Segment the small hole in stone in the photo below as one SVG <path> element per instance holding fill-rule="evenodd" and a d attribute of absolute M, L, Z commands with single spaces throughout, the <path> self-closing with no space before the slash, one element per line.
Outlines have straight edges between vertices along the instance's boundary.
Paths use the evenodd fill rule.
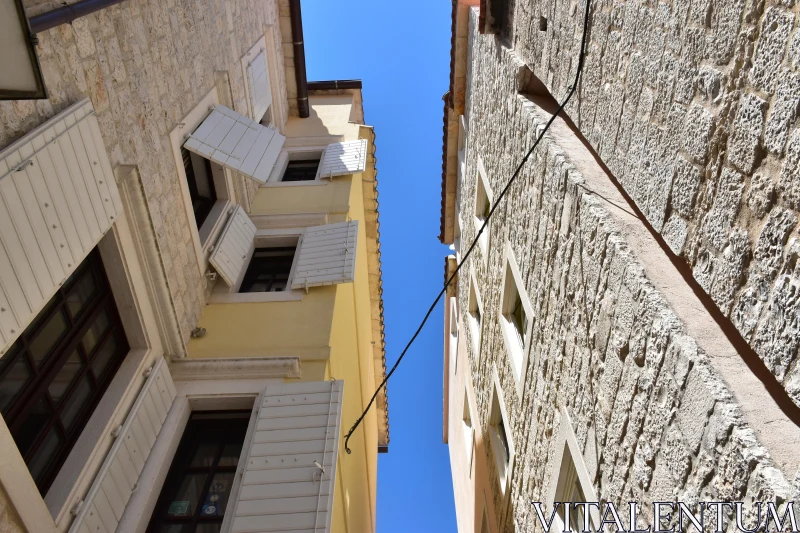
<path fill-rule="evenodd" d="M 548 22 L 546 17 L 540 15 L 539 19 L 538 28 L 539 26 L 539 31 L 545 31 L 547 30 Z"/>

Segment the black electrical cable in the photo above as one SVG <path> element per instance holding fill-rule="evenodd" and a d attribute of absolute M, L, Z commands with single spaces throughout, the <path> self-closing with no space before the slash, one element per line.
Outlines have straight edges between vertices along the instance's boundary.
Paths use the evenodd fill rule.
<path fill-rule="evenodd" d="M 345 449 L 347 453 L 351 453 L 348 443 L 350 438 L 371 408 L 378 394 L 388 381 L 419 334 L 449 285 L 456 276 L 461 268 L 469 257 L 476 245 L 480 236 L 488 224 L 493 214 L 531 155 L 549 128 L 573 96 L 577 88 L 584 64 L 586 42 L 588 31 L 590 8 L 590 0 L 586 0 L 586 5 L 580 53 L 574 83 L 564 101 L 559 106 L 548 121 L 543 130 L 521 161 L 510 179 L 498 196 L 496 201 L 491 208 L 473 241 L 454 271 L 448 279 L 428 310 L 417 329 L 401 353 L 397 360 L 376 390 L 365 409 L 345 436 Z"/>

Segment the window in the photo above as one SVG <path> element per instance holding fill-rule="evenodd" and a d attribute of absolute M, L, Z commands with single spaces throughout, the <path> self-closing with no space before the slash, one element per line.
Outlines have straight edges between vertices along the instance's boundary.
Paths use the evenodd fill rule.
<path fill-rule="evenodd" d="M 482 517 L 480 533 L 490 533 L 489 525 L 488 521 L 488 517 L 486 509 L 485 508 Z"/>
<path fill-rule="evenodd" d="M 215 412 L 196 412 L 191 415 L 169 471 L 147 530 L 150 533 L 219 533 L 229 500 L 251 413 L 250 411 L 219 411 Z"/>
<path fill-rule="evenodd" d="M 288 162 L 281 181 L 285 182 L 302 181 L 312 181 L 316 179 L 317 172 L 320 162 L 320 158 L 314 159 L 305 159 L 289 160 Z"/>
<path fill-rule="evenodd" d="M 520 394 L 527 361 L 528 342 L 530 333 L 530 318 L 532 314 L 532 307 L 522 284 L 522 277 L 509 244 L 507 242 L 504 252 L 506 265 L 504 271 L 500 321 L 503 337 L 517 384 L 517 390 Z"/>
<path fill-rule="evenodd" d="M 95 248 L 58 291 L 0 361 L 0 410 L 40 492 L 45 494 L 129 349 L 99 253 Z"/>
<path fill-rule="evenodd" d="M 471 476 L 472 464 L 472 457 L 474 438 L 474 430 L 467 391 L 465 391 L 463 402 L 462 429 L 467 455 L 468 472 Z"/>
<path fill-rule="evenodd" d="M 577 470 L 570 451 L 568 444 L 565 443 L 556 493 L 555 502 L 564 502 L 575 503 L 587 501 L 579 481 Z M 570 506 L 570 523 L 572 530 L 577 532 L 584 530 L 584 515 L 582 507 L 578 507 Z M 563 524 L 565 518 L 563 504 L 557 507 L 559 516 Z"/>
<path fill-rule="evenodd" d="M 481 304 L 477 290 L 474 275 L 473 273 L 470 278 L 469 309 L 470 324 L 472 331 L 474 349 L 478 352 L 480 347 L 481 334 L 482 316 Z"/>
<path fill-rule="evenodd" d="M 239 290 L 240 293 L 251 292 L 277 292 L 286 290 L 287 288 L 296 250 L 296 246 L 264 247 L 255 249 L 251 260 L 248 266 Z"/>
<path fill-rule="evenodd" d="M 496 462 L 501 491 L 505 493 L 510 470 L 511 461 L 513 456 L 513 450 L 511 446 L 504 415 L 498 390 L 497 383 L 495 383 L 492 399 L 490 415 L 490 426 L 489 431 Z"/>
<path fill-rule="evenodd" d="M 214 204 L 218 200 L 214 180 L 214 174 L 211 161 L 191 152 L 182 146 L 181 153 L 195 219 L 198 229 L 202 227 L 209 215 Z M 217 172 L 223 172 L 220 167 Z"/>
<path fill-rule="evenodd" d="M 476 190 L 474 218 L 476 232 L 480 230 L 484 223 L 487 219 L 491 210 L 491 202 L 492 204 L 491 191 L 488 185 L 483 168 L 482 161 L 479 159 L 479 171 L 477 179 Z M 488 255 L 489 237 L 490 229 L 488 225 L 480 236 L 478 242 L 485 259 Z"/>
<path fill-rule="evenodd" d="M 456 298 L 450 298 L 450 304 L 449 345 L 450 364 L 454 374 L 457 373 L 457 360 L 458 338 L 458 319 Z"/>

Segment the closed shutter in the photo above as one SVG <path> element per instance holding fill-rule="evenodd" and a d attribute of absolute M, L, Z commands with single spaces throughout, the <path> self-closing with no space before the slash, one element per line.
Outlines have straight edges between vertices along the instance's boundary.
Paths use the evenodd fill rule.
<path fill-rule="evenodd" d="M 166 419 L 177 393 L 167 366 L 163 358 L 159 358 L 151 370 L 141 391 L 122 426 L 117 431 L 116 438 L 79 509 L 69 531 L 73 533 L 84 533 L 102 531 L 112 532 L 116 530 L 128 501 L 138 485 L 139 477 Z"/>
<path fill-rule="evenodd" d="M 268 108 L 272 102 L 272 98 L 268 68 L 267 63 L 266 53 L 263 49 L 247 67 L 247 79 L 252 109 L 254 114 L 253 118 L 256 122 L 260 122 Z"/>
<path fill-rule="evenodd" d="M 352 282 L 354 278 L 358 228 L 358 221 L 351 221 L 307 228 L 298 247 L 298 255 L 292 281 L 292 288 L 297 289 L 334 284 Z"/>
<path fill-rule="evenodd" d="M 326 148 L 319 169 L 319 176 L 325 178 L 362 172 L 366 169 L 367 140 L 354 141 L 329 144 Z"/>
<path fill-rule="evenodd" d="M 282 383 L 267 387 L 260 399 L 255 426 L 242 471 L 242 480 L 232 519 L 231 532 L 236 533 L 275 532 L 314 533 L 330 531 L 339 441 L 343 387 L 343 381 Z"/>
<path fill-rule="evenodd" d="M 91 101 L 85 99 L 46 122 L 0 152 L 0 355 L 10 346 L 111 227 L 122 211 L 119 193 Z"/>
<path fill-rule="evenodd" d="M 266 182 L 282 148 L 285 138 L 271 126 L 264 126 L 224 106 L 216 105 L 209 115 L 184 144 L 185 148 L 199 155 L 235 171 L 239 172 L 263 184 Z"/>
<path fill-rule="evenodd" d="M 245 211 L 241 206 L 236 206 L 214 248 L 209 260 L 219 274 L 230 287 L 235 287 L 246 268 L 247 263 L 252 255 L 256 228 Z"/>

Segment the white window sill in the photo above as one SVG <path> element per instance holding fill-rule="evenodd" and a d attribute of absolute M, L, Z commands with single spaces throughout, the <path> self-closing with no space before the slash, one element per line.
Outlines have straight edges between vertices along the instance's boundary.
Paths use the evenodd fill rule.
<path fill-rule="evenodd" d="M 331 179 L 325 178 L 327 179 L 322 179 L 302 181 L 276 182 L 267 182 L 259 186 L 262 188 L 296 187 L 311 186 L 322 186 L 327 185 L 331 183 Z"/>
<path fill-rule="evenodd" d="M 212 293 L 209 302 L 211 304 L 242 303 L 257 303 L 278 302 L 301 301 L 303 297 L 303 290 L 285 290 L 287 291 L 273 292 L 235 293 Z"/>
<path fill-rule="evenodd" d="M 522 345 L 516 328 L 505 315 L 501 315 L 499 319 L 506 351 L 511 363 L 512 371 L 515 379 L 517 392 L 521 395 L 522 374 L 522 370 L 525 360 L 525 346 Z"/>

